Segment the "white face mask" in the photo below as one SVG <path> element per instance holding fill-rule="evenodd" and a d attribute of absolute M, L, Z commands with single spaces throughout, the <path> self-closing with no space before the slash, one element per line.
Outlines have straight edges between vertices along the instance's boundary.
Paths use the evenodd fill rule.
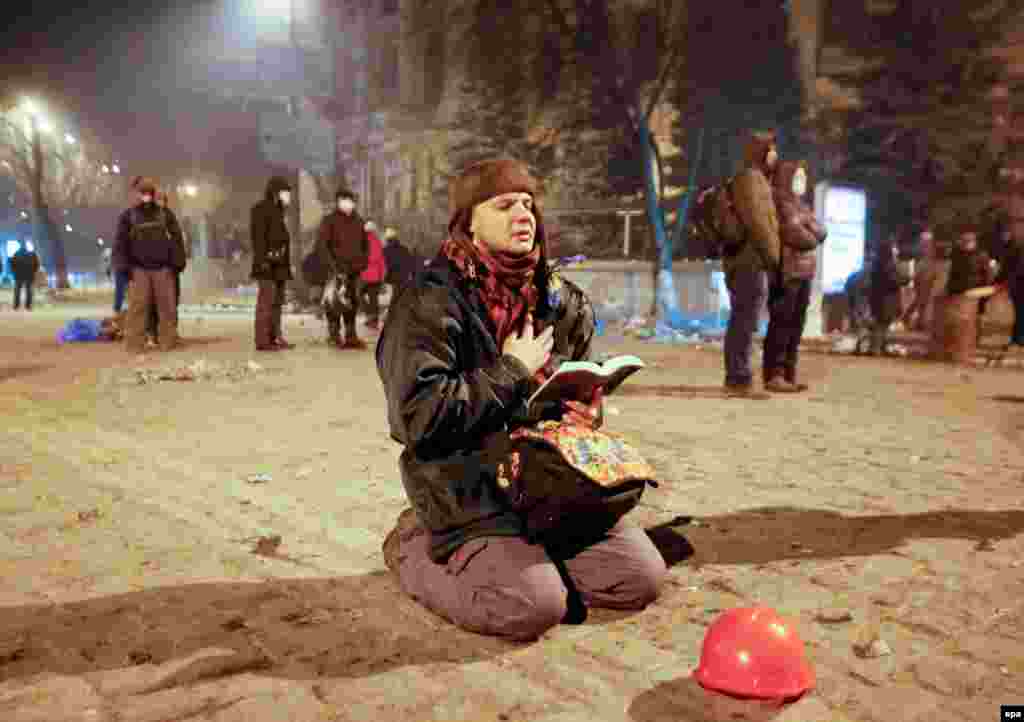
<path fill-rule="evenodd" d="M 798 196 L 803 196 L 807 190 L 807 178 L 805 174 L 801 172 L 799 172 L 794 175 L 792 187 L 793 192 Z"/>
<path fill-rule="evenodd" d="M 342 199 L 338 201 L 338 206 L 341 211 L 347 214 L 352 212 L 355 206 L 353 201 L 350 199 Z"/>
<path fill-rule="evenodd" d="M 279 198 L 282 204 L 286 206 L 290 204 L 291 199 L 291 195 L 290 191 L 279 191 Z"/>

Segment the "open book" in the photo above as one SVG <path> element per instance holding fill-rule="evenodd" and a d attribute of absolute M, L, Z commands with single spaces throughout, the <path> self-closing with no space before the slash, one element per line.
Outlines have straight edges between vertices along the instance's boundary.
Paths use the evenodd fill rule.
<path fill-rule="evenodd" d="M 535 405 L 554 400 L 584 400 L 589 398 L 595 388 L 603 386 L 605 395 L 612 393 L 626 378 L 645 366 L 644 362 L 636 356 L 624 355 L 609 359 L 600 364 L 591 362 L 564 362 L 528 400 L 528 406 L 532 409 Z"/>

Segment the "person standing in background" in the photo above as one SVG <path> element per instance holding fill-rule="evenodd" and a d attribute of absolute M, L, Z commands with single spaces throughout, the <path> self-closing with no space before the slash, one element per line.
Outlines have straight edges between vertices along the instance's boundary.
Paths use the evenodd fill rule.
<path fill-rule="evenodd" d="M 372 221 L 367 221 L 364 228 L 369 242 L 369 248 L 368 265 L 361 275 L 364 290 L 363 297 L 365 301 L 367 318 L 366 324 L 367 328 L 376 331 L 380 329 L 380 297 L 384 281 L 387 274 L 387 266 L 382 244 L 380 239 L 376 232 L 376 224 Z"/>

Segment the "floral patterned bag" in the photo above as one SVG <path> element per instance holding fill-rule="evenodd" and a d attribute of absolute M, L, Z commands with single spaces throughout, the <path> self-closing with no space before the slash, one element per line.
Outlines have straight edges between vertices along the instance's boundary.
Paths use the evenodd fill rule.
<path fill-rule="evenodd" d="M 595 540 L 612 528 L 620 518 L 635 507 L 647 485 L 657 486 L 654 470 L 631 445 L 618 435 L 592 428 L 588 425 L 549 420 L 493 436 L 487 455 L 494 463 L 496 485 L 509 505 L 522 516 L 527 541 L 532 544 L 564 546 Z"/>

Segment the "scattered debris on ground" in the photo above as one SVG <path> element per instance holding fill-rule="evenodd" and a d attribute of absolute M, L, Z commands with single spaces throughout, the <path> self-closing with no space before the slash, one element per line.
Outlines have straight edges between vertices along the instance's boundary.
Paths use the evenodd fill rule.
<path fill-rule="evenodd" d="M 180 362 L 174 364 L 169 364 L 156 368 L 134 368 L 135 381 L 140 385 L 155 383 L 163 381 L 196 381 L 225 380 L 238 381 L 248 376 L 258 374 L 264 371 L 264 367 L 252 360 L 241 362 L 214 362 L 201 359 L 190 363 Z"/>

